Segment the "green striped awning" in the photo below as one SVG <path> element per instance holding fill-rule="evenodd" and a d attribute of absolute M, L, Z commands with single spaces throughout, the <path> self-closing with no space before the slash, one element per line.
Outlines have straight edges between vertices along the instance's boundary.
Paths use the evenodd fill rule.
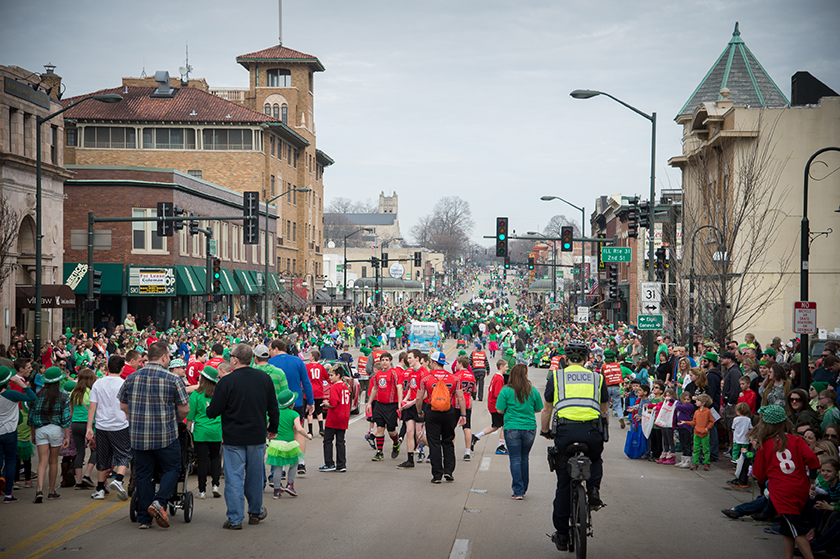
<path fill-rule="evenodd" d="M 252 295 L 260 293 L 256 287 L 254 279 L 248 271 L 236 269 L 233 272 L 242 294 L 247 295 Z"/>
<path fill-rule="evenodd" d="M 181 265 L 175 265 L 176 283 L 176 292 L 178 296 L 191 295 L 198 295 L 203 294 L 203 289 L 189 266 Z"/>
<path fill-rule="evenodd" d="M 230 295 L 239 294 L 239 290 L 238 285 L 235 280 L 233 276 L 233 272 L 227 269 L 223 268 L 221 270 L 221 294 L 226 295 Z"/>
<path fill-rule="evenodd" d="M 199 285 L 200 294 L 206 294 L 206 268 L 201 266 L 192 266 L 190 267 L 194 277 Z"/>

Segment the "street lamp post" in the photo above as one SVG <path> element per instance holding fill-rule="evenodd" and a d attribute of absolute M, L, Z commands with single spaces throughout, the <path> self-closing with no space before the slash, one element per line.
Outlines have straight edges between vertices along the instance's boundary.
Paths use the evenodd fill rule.
<path fill-rule="evenodd" d="M 35 203 L 36 215 L 36 231 L 35 238 L 36 260 L 35 297 L 36 301 L 35 312 L 34 355 L 39 365 L 40 363 L 42 296 L 42 264 L 42 211 L 42 128 L 43 124 L 69 109 L 89 100 L 94 100 L 105 103 L 116 103 L 123 100 L 122 96 L 115 94 L 102 94 L 84 98 L 75 103 L 44 117 L 36 117 L 36 199 Z M 92 278 L 93 270 L 88 270 L 89 278 Z"/>
<path fill-rule="evenodd" d="M 344 259 L 342 267 L 343 267 L 343 282 L 342 287 L 345 299 L 347 298 L 347 239 L 358 233 L 362 231 L 372 232 L 371 228 L 362 227 L 349 234 L 344 236 Z"/>
<path fill-rule="evenodd" d="M 333 309 L 333 302 L 336 288 L 330 280 L 326 279 L 324 282 L 323 290 L 328 292 L 330 296 L 330 313 Z"/>
<path fill-rule="evenodd" d="M 840 147 L 828 147 L 820 149 L 816 152 L 808 159 L 804 171 L 803 196 L 803 216 L 801 220 L 800 247 L 800 301 L 808 301 L 809 295 L 809 271 L 810 233 L 808 215 L 808 192 L 810 167 L 816 157 L 825 152 L 832 151 L 840 152 Z M 808 361 L 810 356 L 809 339 L 808 333 L 800 334 L 800 357 L 803 370 L 807 370 Z"/>
<path fill-rule="evenodd" d="M 723 239 L 723 235 L 719 229 L 713 225 L 704 225 L 697 229 L 692 235 L 691 252 L 690 280 L 689 289 L 689 356 L 693 358 L 694 338 L 694 310 L 695 288 L 695 266 L 694 268 L 695 241 L 697 233 L 704 229 L 713 229 L 719 234 L 721 239 Z"/>
<path fill-rule="evenodd" d="M 652 126 L 651 139 L 650 194 L 649 192 L 650 200 L 649 215 L 650 227 L 648 231 L 649 238 L 648 257 L 649 264 L 648 269 L 648 281 L 654 281 L 654 236 L 653 232 L 655 201 L 656 197 L 655 188 L 655 159 L 656 137 L 656 124 L 657 116 L 656 112 L 648 114 L 607 93 L 594 90 L 574 90 L 569 94 L 576 99 L 588 99 L 599 95 L 603 95 L 615 101 L 650 121 Z M 647 336 L 648 354 L 648 358 L 651 363 L 655 362 L 654 356 L 655 348 L 653 347 L 654 339 L 652 330 L 649 330 Z"/>
<path fill-rule="evenodd" d="M 582 215 L 581 228 L 581 237 L 585 239 L 585 211 L 584 207 L 580 207 L 558 196 L 545 195 L 540 198 L 543 201 L 559 200 L 580 211 Z M 580 272 L 580 282 L 581 290 L 580 297 L 582 303 L 584 300 L 584 293 L 586 292 L 584 283 L 585 281 L 583 272 L 585 264 L 585 250 L 587 243 L 583 240 L 581 243 L 581 250 L 582 254 Z"/>
<path fill-rule="evenodd" d="M 270 325 L 268 321 L 269 303 L 268 299 L 269 289 L 268 277 L 269 271 L 269 248 L 268 205 L 272 202 L 291 192 L 309 192 L 311 189 L 307 187 L 294 187 L 283 192 L 269 199 L 267 197 L 267 193 L 264 189 L 263 194 L 266 199 L 265 204 L 265 222 L 264 271 L 263 287 L 264 293 L 264 312 L 263 321 L 266 328 Z M 276 234 L 279 234 L 280 228 L 276 227 Z M 279 219 L 280 214 L 279 210 L 277 214 Z"/>

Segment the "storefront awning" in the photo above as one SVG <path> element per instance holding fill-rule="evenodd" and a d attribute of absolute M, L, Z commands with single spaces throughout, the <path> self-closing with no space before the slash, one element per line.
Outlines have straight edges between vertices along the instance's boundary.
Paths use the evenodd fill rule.
<path fill-rule="evenodd" d="M 94 269 L 102 272 L 101 283 L 102 281 L 101 292 L 104 295 L 122 295 L 124 283 L 123 267 L 123 263 L 94 263 Z M 86 263 L 69 263 L 65 262 L 63 271 L 64 273 L 64 283 L 70 287 L 75 293 L 83 295 L 87 293 L 87 269 L 88 267 Z"/>
<path fill-rule="evenodd" d="M 175 265 L 176 279 L 176 291 L 177 295 L 182 296 L 199 295 L 204 293 L 202 286 L 197 279 L 190 266 L 180 265 Z"/>
<path fill-rule="evenodd" d="M 236 269 L 233 270 L 236 281 L 240 289 L 240 293 L 246 295 L 254 295 L 259 293 L 255 285 L 255 280 L 247 270 L 242 270 Z"/>
<path fill-rule="evenodd" d="M 199 285 L 199 294 L 206 294 L 206 276 L 207 272 L 205 267 L 197 266 L 192 266 L 190 267 L 194 277 Z"/>
<path fill-rule="evenodd" d="M 239 294 L 239 289 L 231 271 L 227 269 L 221 268 L 221 294 L 226 295 L 230 295 Z"/>
<path fill-rule="evenodd" d="M 75 308 L 76 304 L 76 296 L 73 291 L 69 286 L 62 284 L 57 285 L 42 285 L 42 308 Z M 36 307 L 35 286 L 16 286 L 16 308 L 29 308 L 33 309 Z"/>

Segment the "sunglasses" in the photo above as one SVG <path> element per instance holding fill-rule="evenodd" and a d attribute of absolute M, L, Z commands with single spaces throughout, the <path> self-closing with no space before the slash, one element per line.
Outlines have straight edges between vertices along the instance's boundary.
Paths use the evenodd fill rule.
<path fill-rule="evenodd" d="M 826 435 L 826 438 L 831 439 L 836 439 L 840 438 L 838 435 L 834 434 L 830 435 Z"/>
<path fill-rule="evenodd" d="M 803 399 L 796 397 L 798 398 L 790 398 L 790 402 L 801 402 L 802 400 Z"/>
<path fill-rule="evenodd" d="M 814 453 L 817 455 L 815 456 L 820 456 L 826 454 L 826 451 L 821 451 Z"/>

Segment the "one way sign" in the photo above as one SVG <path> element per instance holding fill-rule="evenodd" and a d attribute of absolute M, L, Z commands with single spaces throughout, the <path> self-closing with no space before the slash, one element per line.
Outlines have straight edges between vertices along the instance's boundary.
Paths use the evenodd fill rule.
<path fill-rule="evenodd" d="M 642 314 L 655 315 L 661 314 L 661 302 L 642 302 Z"/>

